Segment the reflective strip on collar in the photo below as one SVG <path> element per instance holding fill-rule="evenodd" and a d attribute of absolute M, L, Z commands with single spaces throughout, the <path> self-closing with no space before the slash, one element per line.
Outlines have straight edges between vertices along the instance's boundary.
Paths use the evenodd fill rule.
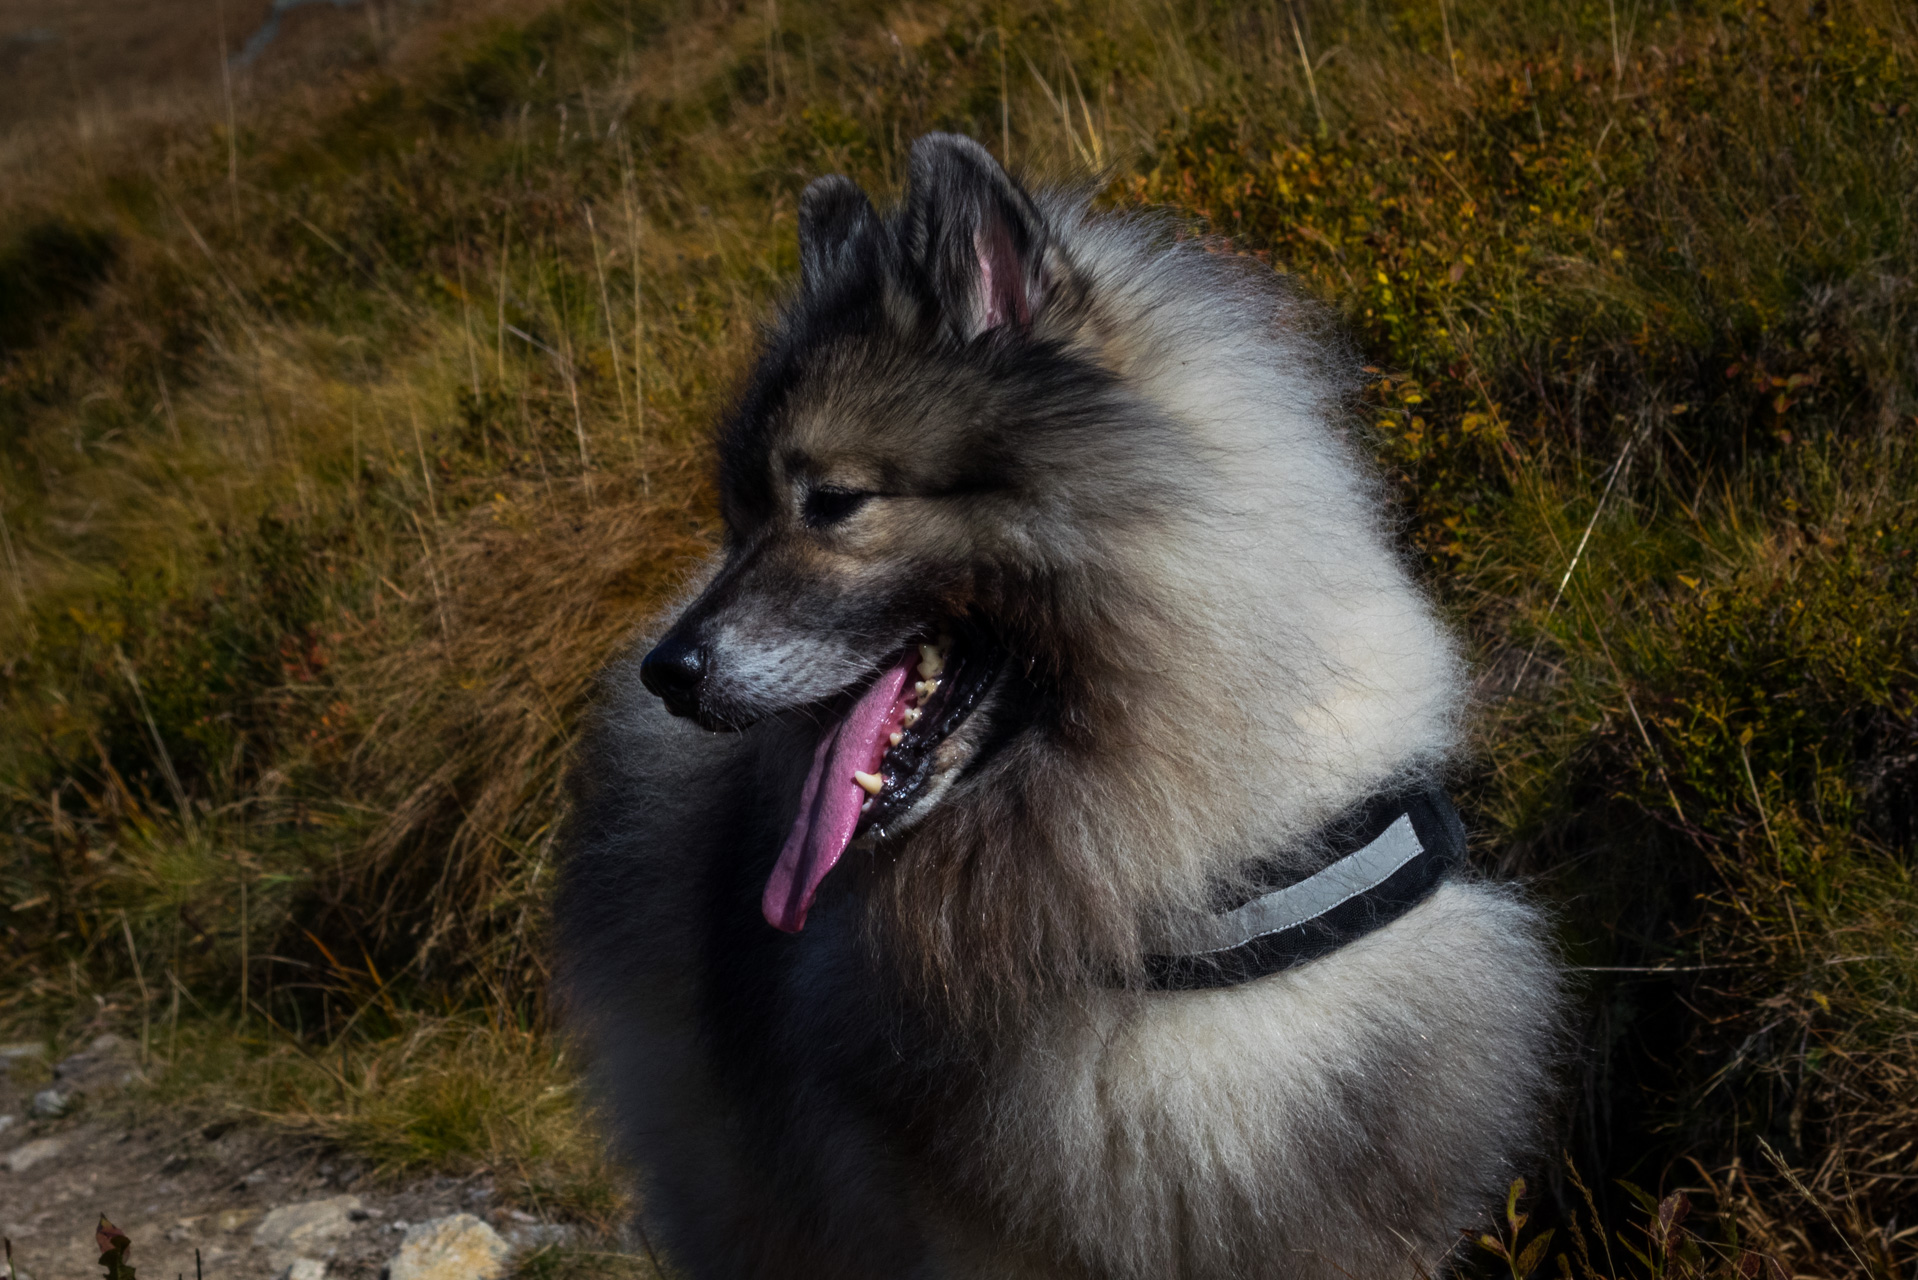
<path fill-rule="evenodd" d="M 1424 851 L 1408 815 L 1401 815 L 1377 839 L 1300 881 L 1258 897 L 1234 910 L 1193 921 L 1177 939 L 1168 939 L 1164 950 L 1190 956 L 1204 955 L 1233 949 L 1260 938 L 1299 926 L 1380 885 Z"/>
<path fill-rule="evenodd" d="M 1145 959 L 1144 989 L 1157 991 L 1193 991 L 1235 986 L 1313 961 L 1390 924 L 1420 904 L 1464 864 L 1466 840 L 1463 825 L 1443 791 L 1433 789 L 1375 795 L 1324 827 L 1318 844 L 1337 856 L 1321 870 L 1217 913 L 1177 923 Z"/>

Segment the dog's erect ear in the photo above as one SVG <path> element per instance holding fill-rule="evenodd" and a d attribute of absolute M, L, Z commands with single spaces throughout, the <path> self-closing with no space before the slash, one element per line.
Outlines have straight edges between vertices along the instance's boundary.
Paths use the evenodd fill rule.
<path fill-rule="evenodd" d="M 961 135 L 934 133 L 919 138 L 912 147 L 901 239 L 906 257 L 921 270 L 942 313 L 941 318 L 962 340 L 1006 325 L 1026 327 L 1043 303 L 1048 230 L 1036 205 L 982 146 Z"/>
<path fill-rule="evenodd" d="M 882 228 L 867 195 L 853 182 L 840 174 L 816 179 L 806 187 L 800 199 L 798 217 L 799 244 L 803 287 L 809 292 L 818 293 L 834 279 L 848 272 L 855 262 L 859 244 L 877 236 Z"/>

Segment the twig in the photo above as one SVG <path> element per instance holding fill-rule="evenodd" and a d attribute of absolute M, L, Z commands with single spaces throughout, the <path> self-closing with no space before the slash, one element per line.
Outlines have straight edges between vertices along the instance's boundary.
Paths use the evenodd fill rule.
<path fill-rule="evenodd" d="M 24 587 L 24 576 L 15 553 L 9 529 L 6 521 L 4 504 L 0 504 L 0 549 L 3 549 L 8 563 L 13 591 L 24 619 L 30 611 Z"/>
<path fill-rule="evenodd" d="M 1783 860 L 1750 765 L 1746 744 L 1742 739 L 1739 743 L 1742 764 L 1756 805 L 1762 827 L 1782 878 L 1784 871 Z M 1796 950 L 1802 958 L 1804 951 L 1804 945 L 1789 892 L 1782 896 L 1792 929 Z"/>
<path fill-rule="evenodd" d="M 1615 70 L 1614 100 L 1622 87 L 1623 73 L 1623 59 L 1619 42 L 1616 6 L 1616 0 L 1608 0 L 1608 8 L 1611 40 Z"/>
<path fill-rule="evenodd" d="M 239 884 L 240 912 L 240 963 L 241 971 L 240 1028 L 244 1031 L 248 1021 L 248 1009 L 250 1005 L 250 932 L 249 887 L 246 875 L 246 869 L 240 851 L 236 848 L 234 858 Z"/>
<path fill-rule="evenodd" d="M 627 403 L 623 383 L 622 361 L 617 334 L 613 321 L 603 257 L 598 239 L 591 204 L 587 203 L 584 210 L 592 246 L 602 306 L 602 314 L 607 333 L 616 388 L 623 417 L 627 412 Z"/>
<path fill-rule="evenodd" d="M 183 442 L 161 362 L 156 354 L 155 362 L 156 384 L 166 418 L 172 442 L 177 449 L 183 447 Z"/>
<path fill-rule="evenodd" d="M 114 650 L 115 658 L 132 690 L 156 751 L 157 758 L 181 818 L 182 823 L 191 838 L 197 839 L 197 828 L 184 790 L 150 711 L 134 669 L 122 650 L 116 645 Z"/>
<path fill-rule="evenodd" d="M 1445 0 L 1439 0 L 1442 28 L 1448 63 L 1455 87 L 1461 83 L 1457 65 L 1457 56 L 1449 26 L 1449 17 Z"/>
<path fill-rule="evenodd" d="M 505 381 L 504 337 L 507 326 L 504 317 L 504 311 L 507 288 L 507 274 L 510 246 L 508 225 L 503 222 L 499 258 L 499 282 L 497 302 L 496 365 L 496 377 L 503 388 Z"/>
<path fill-rule="evenodd" d="M 550 355 L 556 360 L 563 360 L 561 353 L 535 337 L 512 324 L 508 323 L 503 326 L 506 331 Z"/>
<path fill-rule="evenodd" d="M 1606 485 L 1558 585 L 1541 626 L 1553 616 L 1580 561 L 1592 534 L 1620 475 L 1629 461 L 1632 451 L 1643 432 L 1642 424 L 1628 439 L 1609 471 Z M 1542 629 L 1513 682 L 1514 690 L 1520 686 L 1544 638 Z"/>
<path fill-rule="evenodd" d="M 150 1056 L 150 993 L 144 980 L 143 971 L 137 949 L 130 928 L 127 912 L 123 907 L 119 912 L 124 937 L 135 972 L 136 980 L 141 996 L 142 1026 L 141 1048 L 142 1064 L 146 1063 Z"/>
<path fill-rule="evenodd" d="M 409 416 L 417 454 L 426 490 L 429 511 L 437 523 L 438 517 L 436 495 L 431 473 L 424 450 L 416 402 L 409 395 L 408 400 Z"/>
<path fill-rule="evenodd" d="M 223 92 L 227 123 L 228 161 L 228 184 L 234 231 L 238 235 L 241 225 L 238 190 L 236 121 L 231 84 L 231 61 L 228 55 L 224 17 L 224 2 L 220 0 L 216 7 Z"/>
<path fill-rule="evenodd" d="M 645 406 L 643 307 L 641 271 L 641 221 L 634 197 L 637 177 L 629 141 L 626 149 L 622 194 L 626 209 L 632 278 L 633 370 L 635 383 L 634 400 L 635 451 L 639 462 L 643 494 L 650 498 L 650 484 L 647 460 Z"/>
<path fill-rule="evenodd" d="M 1632 719 L 1651 757 L 1675 814 L 1683 828 L 1690 829 L 1692 825 L 1684 814 L 1660 755 L 1639 714 L 1622 670 L 1611 653 L 1600 625 L 1587 605 L 1587 616 L 1605 659 L 1612 669 Z"/>
<path fill-rule="evenodd" d="M 1304 70 L 1318 126 L 1318 136 L 1323 140 L 1330 135 L 1316 86 L 1314 69 L 1306 48 L 1295 12 L 1287 9 L 1302 66 Z"/>
<path fill-rule="evenodd" d="M 473 330 L 471 300 L 467 289 L 464 267 L 467 247 L 463 242 L 457 261 L 459 291 L 462 305 L 462 317 L 475 405 L 474 413 L 480 413 L 481 382 L 478 367 L 477 345 Z"/>
<path fill-rule="evenodd" d="M 1782 870 L 1782 859 L 1776 839 L 1768 820 L 1767 813 L 1750 765 L 1747 747 L 1743 740 L 1739 744 L 1742 765 L 1745 772 L 1763 830 L 1774 857 L 1779 863 Z"/>
<path fill-rule="evenodd" d="M 450 626 L 446 612 L 444 598 L 436 568 L 433 549 L 426 535 L 423 524 L 419 521 L 416 513 L 409 506 L 407 513 L 414 524 L 421 544 L 430 585 L 434 593 L 443 639 L 450 642 Z"/>
<path fill-rule="evenodd" d="M 995 26 L 999 59 L 1002 138 L 1001 164 L 1008 166 L 1012 163 L 1009 123 L 1009 103 L 1006 56 L 1006 37 L 1003 25 Z"/>

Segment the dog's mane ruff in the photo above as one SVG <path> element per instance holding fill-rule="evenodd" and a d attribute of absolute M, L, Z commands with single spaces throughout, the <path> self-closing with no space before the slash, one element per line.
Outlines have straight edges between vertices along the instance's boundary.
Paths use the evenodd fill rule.
<path fill-rule="evenodd" d="M 873 887 L 882 944 L 908 973 L 964 1011 L 1005 1011 L 1044 991 L 1138 977 L 1150 928 L 1169 914 L 1203 909 L 1262 857 L 1314 865 L 1313 832 L 1342 809 L 1382 788 L 1431 778 L 1456 740 L 1462 684 L 1457 653 L 1389 542 L 1378 484 L 1347 438 L 1353 370 L 1318 311 L 1258 263 L 1175 238 L 1153 217 L 1093 215 L 1078 198 L 1040 198 L 1054 234 L 1054 297 L 1032 334 L 1106 370 L 1116 382 L 1110 447 L 1075 436 L 1060 442 L 1051 482 L 1065 496 L 1057 527 L 1035 535 L 1080 540 L 1048 563 L 1049 630 L 1065 640 L 1055 671 L 1061 706 L 1051 735 L 1018 743 L 943 804 L 938 821 L 908 836 Z M 1119 494 L 1147 494 L 1120 519 L 1110 513 Z"/>
<path fill-rule="evenodd" d="M 821 729 L 802 706 L 727 735 L 701 731 L 644 690 L 636 652 L 607 671 L 572 773 L 575 814 L 556 914 L 568 1022 L 587 1039 L 620 1150 L 641 1172 L 649 1238 L 700 1280 L 836 1276 L 851 1280 L 1158 1280 L 1162 1277 L 1408 1280 L 1442 1274 L 1460 1230 L 1500 1197 L 1539 1145 L 1559 1022 L 1558 974 L 1539 914 L 1515 892 L 1456 876 L 1399 919 L 1305 965 L 1217 991 L 1152 991 L 1139 979 L 1151 930 L 1245 883 L 1253 858 L 1315 866 L 1322 823 L 1377 790 L 1435 782 L 1458 735 L 1462 664 L 1385 528 L 1386 496 L 1351 435 L 1356 370 L 1323 314 L 1258 264 L 1176 236 L 1163 220 L 1091 213 L 1083 193 L 1037 197 L 1046 225 L 1014 292 L 938 319 L 946 347 L 923 338 L 934 291 L 911 278 L 893 231 L 847 179 L 821 179 L 801 208 L 805 288 L 775 339 L 810 365 L 804 406 L 863 454 L 907 454 L 943 483 L 953 453 L 986 457 L 964 497 L 907 507 L 880 560 L 917 592 L 902 611 L 915 627 L 974 611 L 1013 657 L 979 711 L 958 725 L 976 754 L 920 824 L 846 852 L 795 938 L 760 916 L 766 862 L 787 836 Z M 951 181 L 976 182 L 1015 214 L 1027 206 L 976 143 L 933 137 Z M 732 442 L 791 422 L 742 412 Z M 762 461 L 742 447 L 731 480 Z"/>

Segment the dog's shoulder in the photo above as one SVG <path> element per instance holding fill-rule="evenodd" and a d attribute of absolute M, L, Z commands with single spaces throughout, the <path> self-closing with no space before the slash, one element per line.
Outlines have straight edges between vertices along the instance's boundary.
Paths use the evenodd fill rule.
<path fill-rule="evenodd" d="M 742 735 L 712 733 L 674 716 L 640 683 L 638 651 L 616 659 L 600 676 L 595 704 L 585 723 L 569 780 L 575 810 L 574 847 L 589 848 L 599 839 L 655 827 L 709 801 L 715 781 L 729 776 L 749 748 Z"/>
<path fill-rule="evenodd" d="M 642 939 L 669 945 L 667 938 L 697 927 L 711 868 L 739 838 L 735 797 L 749 748 L 740 735 L 716 735 L 670 715 L 639 683 L 637 654 L 616 659 L 601 676 L 596 700 L 585 722 L 568 779 L 572 805 L 563 845 L 555 920 L 563 955 L 588 965 L 601 950 L 629 948 Z"/>
<path fill-rule="evenodd" d="M 806 751 L 795 748 L 793 726 L 769 721 L 742 732 L 718 734 L 671 715 L 639 682 L 639 652 L 617 659 L 603 672 L 568 775 L 572 809 L 564 839 L 555 916 L 560 950 L 570 966 L 597 966 L 614 952 L 623 953 L 618 967 L 629 968 L 654 951 L 668 968 L 684 968 L 685 957 L 702 949 L 711 930 L 740 914 L 741 885 L 757 860 L 769 860 L 792 813 L 784 797 L 798 795 L 794 760 L 803 768 Z M 757 921 L 757 898 L 749 895 L 749 917 Z"/>

